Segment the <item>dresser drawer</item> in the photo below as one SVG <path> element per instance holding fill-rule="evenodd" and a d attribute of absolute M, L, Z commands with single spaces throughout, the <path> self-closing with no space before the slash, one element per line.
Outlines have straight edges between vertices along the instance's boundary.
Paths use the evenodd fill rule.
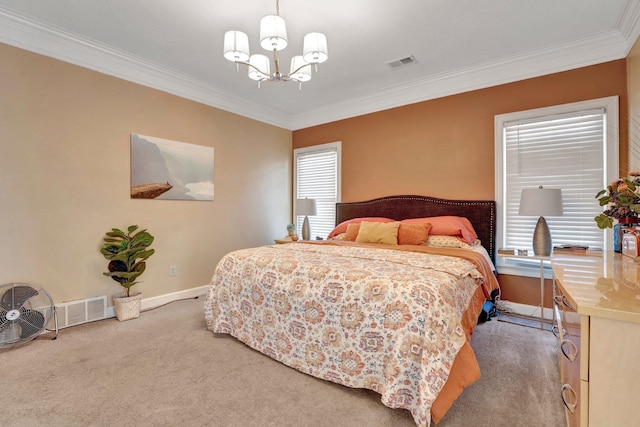
<path fill-rule="evenodd" d="M 575 427 L 580 426 L 580 410 L 581 378 L 580 366 L 581 350 L 581 317 L 564 294 L 561 286 L 557 286 L 556 293 L 554 297 L 554 308 L 556 315 L 556 325 L 554 325 L 554 332 L 559 338 L 559 351 L 561 374 L 561 390 L 560 395 L 566 410 L 567 420 L 569 427 Z"/>
<path fill-rule="evenodd" d="M 570 357 L 561 355 L 563 388 L 564 398 L 569 403 L 577 402 L 572 414 L 567 408 L 569 426 L 596 427 L 640 426 L 640 362 L 640 263 L 634 258 L 611 252 L 605 252 L 600 256 L 554 256 L 551 261 L 554 274 L 554 302 L 558 308 L 557 314 L 560 319 L 562 340 L 571 339 L 571 344 L 564 341 L 563 351 Z M 579 361 L 579 387 L 575 386 L 573 367 Z M 574 347 L 578 350 L 574 358 Z M 575 392 L 576 400 L 571 402 Z"/>

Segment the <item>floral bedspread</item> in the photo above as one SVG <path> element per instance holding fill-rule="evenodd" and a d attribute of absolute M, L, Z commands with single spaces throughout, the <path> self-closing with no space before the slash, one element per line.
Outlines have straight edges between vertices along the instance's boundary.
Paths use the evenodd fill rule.
<path fill-rule="evenodd" d="M 478 286 L 482 284 L 483 278 L 472 263 L 460 258 L 366 247 L 330 246 L 297 243 L 244 249 L 229 253 L 221 259 L 212 278 L 205 304 L 205 316 L 208 327 L 212 332 L 229 334 L 266 355 L 310 375 L 351 387 L 369 389 L 380 393 L 382 402 L 388 407 L 409 409 L 418 426 L 430 426 L 430 408 L 447 379 L 455 357 L 465 342 L 465 333 L 461 325 L 461 318 Z"/>

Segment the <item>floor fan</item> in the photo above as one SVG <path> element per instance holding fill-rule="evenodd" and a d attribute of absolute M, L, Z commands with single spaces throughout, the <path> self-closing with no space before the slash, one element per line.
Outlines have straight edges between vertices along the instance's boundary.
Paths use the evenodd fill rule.
<path fill-rule="evenodd" d="M 27 342 L 35 338 L 44 331 L 53 316 L 55 321 L 55 335 L 52 339 L 57 338 L 58 328 L 57 318 L 55 314 L 55 307 L 52 299 L 48 292 L 41 287 L 18 283 L 11 283 L 0 286 L 0 349 L 16 346 Z"/>

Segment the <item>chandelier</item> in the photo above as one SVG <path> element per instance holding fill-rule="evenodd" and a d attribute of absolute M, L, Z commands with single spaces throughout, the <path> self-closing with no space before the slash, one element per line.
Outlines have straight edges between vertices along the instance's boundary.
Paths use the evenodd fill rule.
<path fill-rule="evenodd" d="M 288 43 L 285 22 L 279 14 L 279 0 L 276 0 L 276 14 L 264 16 L 260 22 L 260 45 L 266 50 L 273 52 L 274 72 L 272 73 L 270 67 L 270 60 L 268 56 L 261 54 L 250 55 L 247 34 L 241 31 L 226 31 L 224 38 L 224 57 L 230 61 L 235 62 L 238 69 L 238 64 L 248 65 L 248 77 L 259 82 L 258 87 L 262 81 L 296 81 L 300 83 L 309 81 L 311 77 L 311 65 L 315 65 L 317 73 L 317 64 L 324 62 L 328 59 L 328 53 L 326 36 L 322 33 L 314 32 L 304 35 L 303 54 L 295 56 L 291 59 L 290 73 L 283 74 L 280 67 L 278 52 L 286 48 Z"/>

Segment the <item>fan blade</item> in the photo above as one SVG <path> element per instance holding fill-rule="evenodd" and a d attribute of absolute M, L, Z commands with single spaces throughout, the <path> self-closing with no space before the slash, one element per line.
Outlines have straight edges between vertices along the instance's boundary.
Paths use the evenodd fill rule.
<path fill-rule="evenodd" d="M 45 316 L 37 310 L 25 309 L 24 308 L 19 311 L 21 311 L 21 315 L 17 320 L 21 328 L 20 338 L 23 339 L 30 337 L 35 334 L 39 333 L 44 326 L 44 322 Z"/>
<path fill-rule="evenodd" d="M 9 322 L 6 317 L 7 313 L 7 311 L 1 308 L 0 309 L 0 332 L 1 332 L 7 328 L 9 324 L 10 320 Z"/>
<path fill-rule="evenodd" d="M 3 294 L 0 300 L 0 307 L 8 311 L 14 309 L 20 309 L 25 302 L 30 298 L 38 294 L 38 291 L 29 286 L 19 285 L 20 286 L 15 286 Z"/>

